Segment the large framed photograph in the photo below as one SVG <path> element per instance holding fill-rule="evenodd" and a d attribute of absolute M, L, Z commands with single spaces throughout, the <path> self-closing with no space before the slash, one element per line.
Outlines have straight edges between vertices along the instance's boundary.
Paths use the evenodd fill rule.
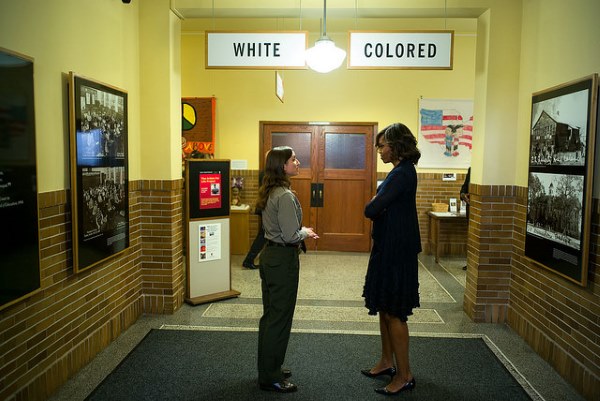
<path fill-rule="evenodd" d="M 71 169 L 72 232 L 73 244 L 73 266 L 75 273 L 87 269 L 129 248 L 128 150 L 128 122 L 127 93 L 121 89 L 79 76 L 71 72 L 69 79 L 70 163 Z"/>
<path fill-rule="evenodd" d="M 596 74 L 533 94 L 531 120 L 528 194 L 525 251 L 527 257 L 566 278 L 585 287 L 587 283 L 587 272 L 591 223 L 591 210 L 598 95 L 598 78 Z"/>
<path fill-rule="evenodd" d="M 3 232 L 0 244 L 0 311 L 41 290 L 37 174 L 34 83 L 34 59 L 0 47 L 0 224 Z"/>

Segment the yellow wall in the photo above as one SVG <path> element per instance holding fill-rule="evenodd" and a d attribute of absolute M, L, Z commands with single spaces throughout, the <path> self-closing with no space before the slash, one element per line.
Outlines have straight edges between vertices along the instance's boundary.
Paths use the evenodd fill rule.
<path fill-rule="evenodd" d="M 475 66 L 476 24 L 474 19 L 448 20 L 448 29 L 456 29 L 454 53 L 454 69 L 450 71 L 410 70 L 348 70 L 344 67 L 327 74 L 320 74 L 310 70 L 286 70 L 282 72 L 285 94 L 282 104 L 275 95 L 275 72 L 258 70 L 205 70 L 205 38 L 203 30 L 254 29 L 255 25 L 242 25 L 244 21 L 182 21 L 182 97 L 216 97 L 216 157 L 248 160 L 248 169 L 259 169 L 259 121 L 358 121 L 377 122 L 380 129 L 391 123 L 399 121 L 407 124 L 416 136 L 418 125 L 418 100 L 421 96 L 431 98 L 473 98 Z M 444 21 L 439 19 L 415 20 L 361 20 L 358 29 L 444 29 Z M 347 31 L 328 31 L 328 35 L 343 49 L 347 44 Z M 299 23 L 286 21 L 285 30 L 299 29 Z M 308 35 L 311 47 L 317 38 L 317 31 Z M 274 27 L 265 29 L 275 29 L 276 23 L 271 20 L 262 24 Z M 355 29 L 355 22 L 349 21 L 346 29 Z M 384 171 L 388 169 L 379 162 L 378 170 Z"/>
<path fill-rule="evenodd" d="M 38 186 L 38 192 L 47 192 L 70 187 L 69 164 L 69 148 L 67 78 L 69 71 L 115 86 L 128 92 L 129 102 L 129 179 L 140 179 L 139 126 L 139 95 L 138 10 L 137 1 L 127 5 L 120 2 L 67 0 L 44 1 L 34 0 L 14 1 L 2 1 L 0 8 L 0 47 L 32 57 L 34 61 L 34 77 Z"/>
<path fill-rule="evenodd" d="M 598 43 L 600 36 L 600 25 L 597 20 L 600 13 L 600 2 L 596 0 L 577 0 L 570 2 L 559 0 L 531 0 L 524 2 L 523 17 L 518 123 L 519 136 L 515 147 L 517 151 L 515 163 L 518 174 L 516 184 L 526 187 L 528 175 L 529 137 L 532 93 L 547 89 L 563 83 L 582 78 L 593 73 L 600 73 L 600 53 Z"/>

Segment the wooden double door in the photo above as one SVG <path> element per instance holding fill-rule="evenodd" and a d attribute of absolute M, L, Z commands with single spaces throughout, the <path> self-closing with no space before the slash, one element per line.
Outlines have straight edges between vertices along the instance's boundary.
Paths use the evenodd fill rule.
<path fill-rule="evenodd" d="M 292 179 L 292 188 L 296 193 L 303 208 L 303 225 L 314 229 L 319 234 L 320 240 L 307 240 L 307 248 L 315 250 L 369 252 L 371 241 L 370 234 L 371 222 L 363 216 L 365 204 L 373 197 L 375 178 L 374 140 L 377 130 L 377 123 L 335 123 L 325 124 L 270 122 L 260 122 L 261 137 L 260 150 L 263 156 L 270 148 L 278 146 L 289 146 L 293 148 L 300 163 L 300 174 Z M 264 169 L 264 159 L 261 158 L 260 169 Z"/>

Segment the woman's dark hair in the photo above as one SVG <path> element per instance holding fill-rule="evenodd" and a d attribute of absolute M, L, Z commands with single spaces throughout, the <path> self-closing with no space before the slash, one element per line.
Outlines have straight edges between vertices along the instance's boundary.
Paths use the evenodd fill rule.
<path fill-rule="evenodd" d="M 268 153 L 266 157 L 263 180 L 259 190 L 256 208 L 260 210 L 264 210 L 269 196 L 271 192 L 274 188 L 282 186 L 286 188 L 290 188 L 290 180 L 285 171 L 285 163 L 291 158 L 294 150 L 288 146 L 280 146 L 272 149 Z"/>
<path fill-rule="evenodd" d="M 410 161 L 414 164 L 417 164 L 421 156 L 421 154 L 418 148 L 416 139 L 408 127 L 401 123 L 395 123 L 388 126 L 379 132 L 376 137 L 376 143 L 379 143 L 381 137 L 388 145 L 392 152 L 392 156 L 397 159 L 405 159 Z"/>

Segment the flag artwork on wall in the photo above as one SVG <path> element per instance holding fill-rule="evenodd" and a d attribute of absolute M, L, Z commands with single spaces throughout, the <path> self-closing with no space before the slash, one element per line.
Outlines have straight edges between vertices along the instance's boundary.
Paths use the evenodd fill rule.
<path fill-rule="evenodd" d="M 422 155 L 419 161 L 419 168 L 468 168 L 471 163 L 471 154 L 473 135 L 473 101 L 469 99 L 425 99 L 421 98 L 419 104 L 419 122 L 418 145 Z"/>

